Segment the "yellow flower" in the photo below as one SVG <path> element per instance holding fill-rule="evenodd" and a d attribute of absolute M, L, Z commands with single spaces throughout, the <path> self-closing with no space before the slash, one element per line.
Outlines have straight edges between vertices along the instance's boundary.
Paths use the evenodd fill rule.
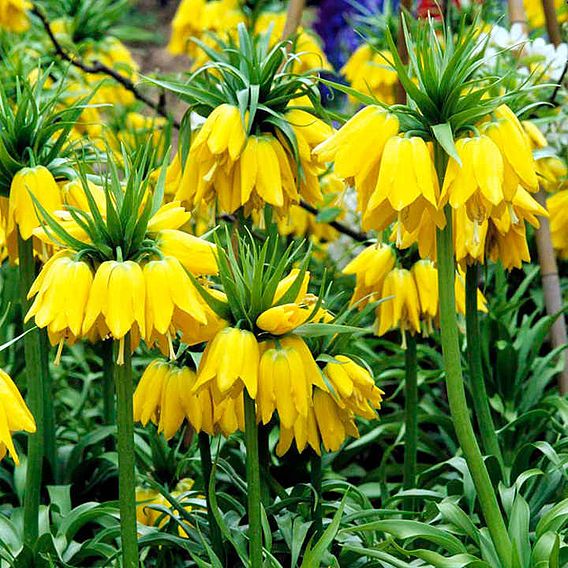
<path fill-rule="evenodd" d="M 429 260 L 421 260 L 412 265 L 411 272 L 415 282 L 420 304 L 420 317 L 425 323 L 425 332 L 430 334 L 433 330 L 434 321 L 438 318 L 438 274 L 433 262 Z"/>
<path fill-rule="evenodd" d="M 360 209 L 365 212 L 371 193 L 376 187 L 379 172 L 379 166 L 384 148 L 388 140 L 397 134 L 399 129 L 399 122 L 396 116 L 375 105 L 371 105 L 362 109 L 344 124 L 342 128 L 316 147 L 313 152 L 317 159 L 324 163 L 334 161 L 336 175 L 343 179 L 354 179 L 358 193 Z"/>
<path fill-rule="evenodd" d="M 204 303 L 178 259 L 172 256 L 167 256 L 162 259 L 150 261 L 143 266 L 143 274 L 146 290 L 146 301 L 145 330 L 144 337 L 150 338 L 154 332 L 164 335 L 170 334 L 175 335 L 175 329 L 170 330 L 174 321 L 180 312 L 202 324 L 207 324 L 207 317 L 203 305 Z"/>
<path fill-rule="evenodd" d="M 376 300 L 381 291 L 384 279 L 394 266 L 396 260 L 396 256 L 393 249 L 389 245 L 381 243 L 376 243 L 366 248 L 356 257 L 347 264 L 343 270 L 344 274 L 356 274 L 356 284 L 350 304 L 357 305 L 360 309 L 369 303 Z"/>
<path fill-rule="evenodd" d="M 11 433 L 17 431 L 22 431 L 33 433 L 36 431 L 36 425 L 33 416 L 27 407 L 23 399 L 16 386 L 8 375 L 0 369 L 0 400 L 2 401 L 0 407 L 0 459 L 5 457 L 7 450 L 17 466 L 19 463 L 19 459 L 12 440 Z M 37 377 L 30 377 L 31 380 L 37 380 Z"/>
<path fill-rule="evenodd" d="M 61 196 L 63 201 L 66 205 L 80 209 L 86 212 L 90 211 L 89 203 L 81 180 L 76 179 L 66 183 L 61 186 Z M 87 185 L 90 192 L 93 197 L 97 207 L 102 216 L 106 217 L 106 199 L 104 189 L 87 179 Z"/>
<path fill-rule="evenodd" d="M 138 523 L 152 527 L 164 527 L 171 516 L 151 506 L 160 506 L 169 509 L 172 516 L 179 518 L 179 510 L 172 510 L 172 505 L 165 496 L 155 489 L 140 487 L 136 487 L 136 518 Z M 179 481 L 175 488 L 170 494 L 179 501 L 183 494 L 191 490 L 194 484 L 193 480 L 189 478 L 184 478 Z M 181 525 L 178 525 L 178 535 L 187 538 L 188 534 Z M 186 512 L 192 511 L 192 505 L 182 505 Z"/>
<path fill-rule="evenodd" d="M 367 44 L 362 44 L 355 50 L 341 70 L 341 72 L 347 79 L 353 88 L 360 92 L 366 93 L 374 96 L 388 105 L 395 104 L 395 87 L 397 83 L 397 72 L 388 67 L 392 62 L 392 54 L 387 50 L 377 51 Z M 349 97 L 354 102 L 355 98 Z"/>
<path fill-rule="evenodd" d="M 143 337 L 145 328 L 145 314 L 146 304 L 144 275 L 140 265 L 132 261 L 105 261 L 97 268 L 87 301 L 82 333 L 87 334 L 100 318 L 105 323 L 114 339 L 120 340 L 136 326 L 139 334 Z"/>
<path fill-rule="evenodd" d="M 241 394 L 245 386 L 252 399 L 256 397 L 258 386 L 258 368 L 260 355 L 259 346 L 253 333 L 233 327 L 228 327 L 221 330 L 207 345 L 200 362 L 197 375 L 197 381 L 193 388 L 193 392 L 198 392 L 200 388 L 212 382 L 211 388 L 216 402 L 227 396 L 234 398 Z"/>
<path fill-rule="evenodd" d="M 552 242 L 553 246 L 558 252 L 561 258 L 568 259 L 568 190 L 563 190 L 548 198 L 547 205 L 550 215 L 550 225 Z"/>
<path fill-rule="evenodd" d="M 31 10 L 32 4 L 27 0 L 0 0 L 0 28 L 12 32 L 24 32 L 29 28 L 30 22 L 26 10 Z"/>
<path fill-rule="evenodd" d="M 542 28 L 545 24 L 545 19 L 542 1 L 540 0 L 523 0 L 524 8 L 531 28 Z M 567 21 L 568 17 L 568 11 L 566 8 L 566 4 L 564 0 L 554 0 L 554 4 L 559 22 Z"/>
<path fill-rule="evenodd" d="M 273 304 L 277 303 L 293 285 L 300 274 L 300 270 L 294 267 L 287 276 L 280 281 L 277 287 L 273 300 Z M 298 302 L 307 295 L 310 276 L 310 274 L 307 270 L 304 274 L 300 288 L 294 302 Z"/>
<path fill-rule="evenodd" d="M 195 394 L 191 392 L 196 380 L 196 374 L 187 367 L 178 367 L 170 362 L 155 360 L 147 367 L 142 376 L 133 397 L 134 413 L 134 419 L 141 422 L 145 426 L 150 420 L 158 426 L 158 432 L 163 433 L 166 439 L 170 439 L 180 428 L 185 419 L 196 432 L 204 431 L 211 435 L 215 434 L 213 422 L 213 405 L 209 391 L 206 388 Z"/>
<path fill-rule="evenodd" d="M 174 229 L 163 229 L 158 232 L 156 236 L 156 242 L 161 253 L 165 256 L 172 256 L 178 259 L 184 268 L 193 274 L 211 275 L 217 273 L 217 262 L 216 258 L 215 245 L 193 235 Z"/>
<path fill-rule="evenodd" d="M 223 435 L 227 437 L 237 431 L 245 431 L 244 406 L 244 399 L 242 395 L 235 398 L 228 397 L 214 404 L 214 421 L 216 430 L 220 431 Z"/>
<path fill-rule="evenodd" d="M 465 276 L 464 271 L 458 267 L 455 276 L 454 283 L 454 287 L 456 302 L 456 312 L 465 316 L 466 310 L 466 299 Z M 477 294 L 477 301 L 478 311 L 487 313 L 487 302 L 485 297 L 479 288 Z"/>
<path fill-rule="evenodd" d="M 437 210 L 439 187 L 433 163 L 428 146 L 421 137 L 405 138 L 397 135 L 389 139 L 385 145 L 376 187 L 371 195 L 363 216 L 363 228 L 370 229 L 383 230 L 395 220 L 409 231 L 416 229 L 425 211 L 429 213 L 437 226 L 443 227 L 445 223 L 444 217 Z"/>
<path fill-rule="evenodd" d="M 308 409 L 311 404 L 312 386 L 315 385 L 322 389 L 327 390 L 320 371 L 307 346 L 301 338 L 293 336 L 288 336 L 277 341 L 268 341 L 262 344 L 262 354 L 260 359 L 258 380 L 257 413 L 260 420 L 265 424 L 269 422 L 276 409 L 282 426 L 291 429 L 299 416 L 306 418 L 308 414 Z"/>
<path fill-rule="evenodd" d="M 334 361 L 327 363 L 323 371 L 334 391 L 333 395 L 338 405 L 349 410 L 358 416 L 369 419 L 375 419 L 377 415 L 376 411 L 381 408 L 382 396 L 384 392 L 376 386 L 373 378 L 368 370 L 344 355 L 336 355 Z"/>
<path fill-rule="evenodd" d="M 294 440 L 299 453 L 308 445 L 320 456 L 322 442 L 326 451 L 338 451 L 348 435 L 358 438 L 359 434 L 355 424 L 353 413 L 339 405 L 330 393 L 316 388 L 313 395 L 313 406 L 309 407 L 307 417 L 299 416 L 291 429 L 280 424 L 280 436 L 276 451 L 278 456 L 284 455 L 289 449 Z"/>
<path fill-rule="evenodd" d="M 453 221 L 453 231 L 456 261 L 460 263 L 468 265 L 474 262 L 484 263 L 486 238 L 489 222 L 486 220 L 480 223 L 474 223 L 467 215 L 466 207 L 461 207 L 454 210 Z"/>
<path fill-rule="evenodd" d="M 50 334 L 63 337 L 70 335 L 78 339 L 82 334 L 86 306 L 93 282 L 93 272 L 90 265 L 86 262 L 74 260 L 74 254 L 64 250 L 52 256 L 42 269 L 29 291 L 28 298 L 36 297 L 25 318 L 25 322 L 34 317 L 37 326 L 41 328 L 48 327 Z"/>
<path fill-rule="evenodd" d="M 41 224 L 36 212 L 36 207 L 31 195 L 35 197 L 41 206 L 49 213 L 62 208 L 60 190 L 52 175 L 48 169 L 42 166 L 38 166 L 31 168 L 24 168 L 16 173 L 11 183 L 10 191 L 7 232 L 11 233 L 17 226 L 23 239 L 27 240 L 32 236 L 33 230 Z"/>
<path fill-rule="evenodd" d="M 519 185 L 531 192 L 536 192 L 538 188 L 538 181 L 535 168 L 535 163 L 527 135 L 516 115 L 505 104 L 495 110 L 496 121 L 487 123 L 484 130 L 497 146 L 503 159 L 503 192 L 505 200 L 511 202 Z"/>
<path fill-rule="evenodd" d="M 274 335 L 283 335 L 290 332 L 307 321 L 312 311 L 310 308 L 294 303 L 289 303 L 270 308 L 264 312 L 257 318 L 256 325 L 262 330 L 270 333 Z"/>
<path fill-rule="evenodd" d="M 503 159 L 497 145 L 486 134 L 476 137 L 459 139 L 456 143 L 456 149 L 462 162 L 461 167 L 453 157 L 449 159 L 442 190 L 441 201 L 442 206 L 448 201 L 453 208 L 465 206 L 469 218 L 476 223 L 481 223 L 492 213 L 493 209 L 504 202 L 503 183 L 504 170 Z"/>
<path fill-rule="evenodd" d="M 398 328 L 403 332 L 407 331 L 420 333 L 420 307 L 418 294 L 415 281 L 410 271 L 403 269 L 393 269 L 386 277 L 383 286 L 382 295 L 383 301 L 377 308 L 377 320 L 376 327 L 377 335 L 382 336 L 391 329 Z"/>

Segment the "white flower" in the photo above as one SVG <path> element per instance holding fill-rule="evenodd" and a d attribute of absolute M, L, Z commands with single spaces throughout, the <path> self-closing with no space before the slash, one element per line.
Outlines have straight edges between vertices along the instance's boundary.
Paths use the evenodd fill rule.
<path fill-rule="evenodd" d="M 512 25 L 510 30 L 500 26 L 494 25 L 489 35 L 490 36 L 489 43 L 492 47 L 503 49 L 522 48 L 523 44 L 527 42 L 528 38 L 521 24 L 517 23 Z"/>
<path fill-rule="evenodd" d="M 568 59 L 568 44 L 564 43 L 560 44 L 556 47 L 552 44 L 546 43 L 543 38 L 537 38 L 532 42 L 527 44 L 524 55 L 531 60 L 531 63 L 538 65 L 538 69 L 543 71 L 546 77 L 553 81 L 560 81 L 564 68 Z"/>

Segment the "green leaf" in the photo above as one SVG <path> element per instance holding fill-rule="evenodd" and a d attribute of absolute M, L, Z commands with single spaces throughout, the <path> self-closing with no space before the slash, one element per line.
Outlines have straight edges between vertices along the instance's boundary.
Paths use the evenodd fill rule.
<path fill-rule="evenodd" d="M 321 560 L 337 534 L 345 506 L 348 495 L 346 492 L 331 522 L 315 545 L 312 547 L 312 539 L 309 543 L 300 568 L 321 568 Z"/>
<path fill-rule="evenodd" d="M 431 129 L 436 139 L 448 155 L 454 159 L 461 167 L 462 163 L 456 148 L 451 127 L 448 123 L 432 125 Z"/>

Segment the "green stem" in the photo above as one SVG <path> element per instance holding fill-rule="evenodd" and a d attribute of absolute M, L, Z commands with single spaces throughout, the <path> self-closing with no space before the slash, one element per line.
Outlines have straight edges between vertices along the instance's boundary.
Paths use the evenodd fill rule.
<path fill-rule="evenodd" d="M 449 204 L 445 210 L 446 226 L 443 230 L 437 229 L 437 256 L 439 291 L 441 336 L 449 407 L 456 433 L 474 483 L 482 512 L 503 568 L 509 568 L 511 564 L 511 544 L 491 480 L 475 436 L 467 403 L 462 373 L 454 287 L 455 272 L 452 230 L 452 214 Z M 437 170 L 441 186 L 447 159 L 442 149 L 436 146 Z"/>
<path fill-rule="evenodd" d="M 103 417 L 105 425 L 114 425 L 116 421 L 115 390 L 114 377 L 114 368 L 113 341 L 107 340 L 101 343 L 101 351 L 103 367 L 103 373 L 102 377 L 103 381 Z"/>
<path fill-rule="evenodd" d="M 418 403 L 416 338 L 412 334 L 408 334 L 405 355 L 405 445 L 403 479 L 403 485 L 404 489 L 410 489 L 415 488 L 416 484 L 417 447 L 418 439 Z"/>
<path fill-rule="evenodd" d="M 211 487 L 212 467 L 212 462 L 209 435 L 201 431 L 198 435 L 198 440 L 201 462 L 202 473 L 204 480 L 204 485 L 206 498 L 207 512 L 212 545 L 215 553 L 223 565 L 225 564 L 225 551 L 221 532 L 211 508 L 210 495 L 210 490 L 215 489 Z"/>
<path fill-rule="evenodd" d="M 139 568 L 138 553 L 135 492 L 136 484 L 133 409 L 133 387 L 130 344 L 130 333 L 123 338 L 124 361 L 122 365 L 114 363 L 114 369 L 117 397 L 118 456 L 119 476 L 119 498 L 123 568 Z"/>
<path fill-rule="evenodd" d="M 315 531 L 314 536 L 314 542 L 318 540 L 323 531 L 323 513 L 322 490 L 322 461 L 320 456 L 313 451 L 310 458 L 311 464 L 311 468 L 310 473 L 312 486 L 314 494 L 314 505 L 312 513 L 312 517 L 314 524 Z"/>
<path fill-rule="evenodd" d="M 259 442 L 259 459 L 261 470 L 261 501 L 266 510 L 270 503 L 270 458 L 268 433 L 269 431 L 268 427 L 259 426 L 258 438 Z"/>
<path fill-rule="evenodd" d="M 41 354 L 42 375 L 42 386 L 44 433 L 44 455 L 48 462 L 55 477 L 55 482 L 59 484 L 60 478 L 60 468 L 57 467 L 55 421 L 53 398 L 53 382 L 51 374 L 49 371 L 49 356 L 50 346 L 46 328 L 39 330 Z"/>
<path fill-rule="evenodd" d="M 38 538 L 39 526 L 39 511 L 41 492 L 43 462 L 45 447 L 43 384 L 47 370 L 43 364 L 44 359 L 40 331 L 29 332 L 24 338 L 24 350 L 26 366 L 27 390 L 28 405 L 35 419 L 37 429 L 35 434 L 29 437 L 28 446 L 26 481 L 24 500 L 24 539 L 27 545 L 33 546 Z M 20 280 L 20 294 L 23 317 L 28 312 L 29 304 L 27 297 L 28 292 L 35 278 L 35 266 L 32 239 L 24 241 L 18 234 L 18 245 Z M 32 320 L 24 325 L 24 330 L 32 329 L 35 325 Z"/>
<path fill-rule="evenodd" d="M 477 300 L 478 288 L 478 278 L 479 268 L 477 262 L 467 268 L 466 279 L 466 319 L 467 351 L 473 404 L 481 436 L 482 445 L 486 453 L 495 456 L 502 465 L 503 460 L 490 408 L 484 377 L 482 362 Z"/>
<path fill-rule="evenodd" d="M 260 469 L 258 447 L 258 428 L 256 420 L 256 415 L 255 402 L 245 390 L 244 395 L 245 431 L 246 457 L 246 465 L 248 500 L 249 538 L 249 564 L 251 568 L 262 568 L 262 537 L 261 514 L 261 494 Z"/>

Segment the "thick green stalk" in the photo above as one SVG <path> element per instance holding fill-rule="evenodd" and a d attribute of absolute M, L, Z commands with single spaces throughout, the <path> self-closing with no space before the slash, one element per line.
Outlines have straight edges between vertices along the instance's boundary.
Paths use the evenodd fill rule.
<path fill-rule="evenodd" d="M 225 551 L 221 532 L 211 508 L 210 495 L 209 496 L 212 472 L 212 462 L 209 435 L 201 431 L 198 435 L 198 439 L 201 462 L 202 473 L 204 480 L 204 486 L 206 498 L 207 512 L 212 545 L 215 553 L 223 565 L 225 564 Z"/>
<path fill-rule="evenodd" d="M 404 489 L 411 489 L 415 487 L 416 481 L 417 448 L 418 438 L 418 403 L 416 339 L 413 334 L 408 334 L 405 355 L 405 443 L 403 478 L 403 485 Z"/>
<path fill-rule="evenodd" d="M 311 467 L 310 471 L 312 488 L 314 495 L 314 506 L 312 512 L 312 519 L 314 523 L 315 532 L 313 537 L 316 542 L 323 531 L 323 512 L 322 489 L 322 461 L 321 456 L 312 451 L 311 456 Z"/>
<path fill-rule="evenodd" d="M 467 268 L 466 279 L 466 319 L 467 351 L 473 404 L 480 433 L 482 445 L 485 453 L 493 455 L 503 464 L 502 455 L 492 417 L 483 373 L 477 299 L 478 287 L 478 266 L 476 262 Z"/>
<path fill-rule="evenodd" d="M 511 544 L 494 489 L 475 436 L 467 403 L 462 373 L 454 287 L 455 273 L 452 228 L 452 216 L 450 207 L 446 206 L 446 226 L 443 230 L 437 229 L 437 254 L 440 312 L 440 327 L 448 398 L 452 420 L 456 433 L 474 483 L 482 512 L 503 568 L 510 568 L 512 551 Z M 437 159 L 437 172 L 442 183 L 444 169 Z M 437 155 L 444 152 L 438 148 Z M 445 160 L 441 162 L 445 165 Z"/>
<path fill-rule="evenodd" d="M 60 468 L 57 467 L 57 457 L 55 427 L 55 418 L 53 400 L 53 382 L 49 368 L 49 356 L 50 346 L 46 328 L 39 330 L 41 355 L 41 367 L 42 371 L 41 376 L 43 407 L 44 416 L 43 414 L 44 448 L 44 455 L 51 467 L 56 483 L 59 483 L 59 472 Z"/>
<path fill-rule="evenodd" d="M 114 379 L 114 346 L 112 340 L 107 340 L 100 343 L 103 368 L 102 367 L 103 395 L 103 417 L 105 425 L 114 425 L 116 421 L 115 388 Z"/>
<path fill-rule="evenodd" d="M 24 498 L 24 539 L 27 544 L 33 546 L 38 538 L 38 529 L 42 476 L 43 461 L 45 448 L 44 432 L 44 400 L 43 381 L 46 371 L 43 364 L 42 345 L 40 333 L 38 329 L 24 336 L 24 347 L 28 405 L 35 419 L 37 429 L 35 434 L 29 436 L 28 443 L 26 482 Z M 30 304 L 27 298 L 28 292 L 35 278 L 35 266 L 32 239 L 24 240 L 18 235 L 19 269 L 20 273 L 20 293 L 23 318 L 27 312 Z M 26 331 L 35 326 L 32 320 L 23 326 Z"/>
<path fill-rule="evenodd" d="M 133 387 L 130 344 L 130 335 L 128 334 L 123 338 L 124 361 L 122 365 L 115 363 L 114 370 L 117 398 L 118 457 L 119 475 L 119 498 L 123 568 L 139 568 L 138 553 L 135 490 L 136 486 L 134 431 L 133 408 Z"/>
<path fill-rule="evenodd" d="M 244 395 L 245 429 L 246 462 L 249 532 L 249 564 L 251 568 L 262 568 L 262 537 L 261 514 L 261 494 L 260 471 L 258 447 L 258 428 L 256 420 L 255 402 L 245 390 Z"/>

